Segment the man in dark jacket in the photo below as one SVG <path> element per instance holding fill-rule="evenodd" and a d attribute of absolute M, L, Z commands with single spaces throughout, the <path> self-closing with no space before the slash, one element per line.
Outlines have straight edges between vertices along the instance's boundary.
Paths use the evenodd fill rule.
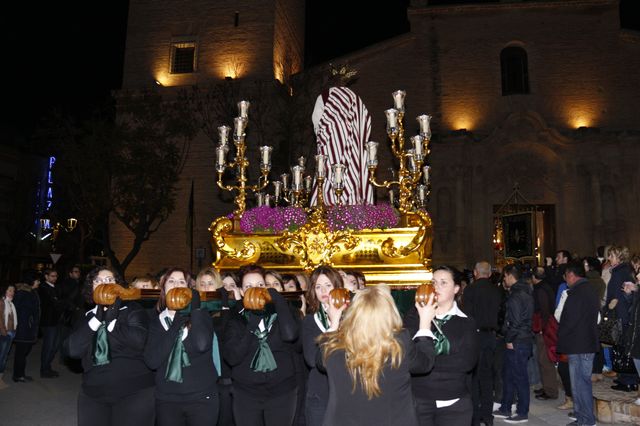
<path fill-rule="evenodd" d="M 48 269 L 44 271 L 44 281 L 39 288 L 39 292 L 41 307 L 41 312 L 40 325 L 42 333 L 41 367 L 40 374 L 42 378 L 54 378 L 59 376 L 58 372 L 52 369 L 52 363 L 60 346 L 60 330 L 59 326 L 62 314 L 63 306 L 56 288 L 56 284 L 58 277 L 58 272 L 52 269 Z"/>
<path fill-rule="evenodd" d="M 509 289 L 510 293 L 506 303 L 506 313 L 503 331 L 506 344 L 503 367 L 503 394 L 501 406 L 499 410 L 494 411 L 493 416 L 503 418 L 506 423 L 522 423 L 528 421 L 529 401 L 530 401 L 527 363 L 532 354 L 533 337 L 532 328 L 532 320 L 534 305 L 531 288 L 522 278 L 522 267 L 514 264 L 504 267 L 504 284 Z M 515 416 L 510 412 L 514 394 L 517 393 L 517 410 Z"/>
<path fill-rule="evenodd" d="M 498 315 L 502 301 L 502 292 L 490 279 L 492 273 L 491 266 L 487 261 L 476 262 L 473 273 L 475 280 L 465 290 L 463 297 L 463 304 L 465 313 L 475 319 L 478 329 L 479 358 L 473 377 L 473 402 L 474 406 L 473 425 L 479 425 L 481 421 L 486 425 L 493 424 L 492 408 L 493 404 L 493 366 L 496 349 L 496 333 L 498 329 Z"/>
<path fill-rule="evenodd" d="M 574 403 L 574 413 L 577 419 L 572 425 L 595 425 L 596 421 L 593 411 L 593 402 L 591 376 L 593 360 L 596 353 L 599 349 L 598 329 L 597 325 L 600 303 L 597 292 L 588 282 L 582 262 L 569 262 L 565 271 L 565 278 L 569 288 L 559 324 L 557 351 L 568 355 L 572 392 Z"/>

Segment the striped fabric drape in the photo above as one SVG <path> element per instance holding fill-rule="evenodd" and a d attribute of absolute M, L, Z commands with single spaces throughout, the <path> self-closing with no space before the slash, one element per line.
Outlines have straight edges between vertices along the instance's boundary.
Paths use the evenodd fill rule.
<path fill-rule="evenodd" d="M 318 152 L 327 156 L 327 178 L 324 185 L 323 191 L 325 203 L 329 205 L 336 205 L 338 201 L 331 187 L 332 170 L 330 166 L 339 162 L 347 166 L 344 178 L 344 192 L 341 199 L 344 204 L 373 204 L 373 187 L 368 181 L 367 159 L 365 145 L 369 138 L 371 130 L 371 118 L 362 100 L 351 90 L 345 87 L 331 87 L 328 96 L 324 101 L 324 108 L 316 129 Z M 317 185 L 315 185 L 311 203 L 315 204 L 317 197 Z"/>

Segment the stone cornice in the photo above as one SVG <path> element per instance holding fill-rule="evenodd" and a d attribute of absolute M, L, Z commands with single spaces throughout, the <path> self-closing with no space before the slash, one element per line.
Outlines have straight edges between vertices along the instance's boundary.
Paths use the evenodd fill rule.
<path fill-rule="evenodd" d="M 516 2 L 471 4 L 412 6 L 408 7 L 408 15 L 428 15 L 453 14 L 488 11 L 510 10 L 533 9 L 564 8 L 572 8 L 590 6 L 618 6 L 619 0 L 575 0 L 571 1 L 561 0 L 548 0 L 536 2 L 532 1 L 526 2 Z"/>

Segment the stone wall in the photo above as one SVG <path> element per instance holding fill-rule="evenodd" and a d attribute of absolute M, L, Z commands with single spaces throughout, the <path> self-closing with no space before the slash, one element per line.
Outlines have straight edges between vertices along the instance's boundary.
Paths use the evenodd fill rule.
<path fill-rule="evenodd" d="M 429 210 L 435 220 L 433 262 L 471 266 L 478 258 L 492 259 L 493 209 L 504 202 L 516 184 L 531 203 L 554 206 L 552 249 L 566 248 L 583 255 L 592 254 L 598 244 L 620 243 L 640 251 L 640 222 L 635 218 L 640 199 L 640 184 L 636 164 L 640 154 L 640 34 L 620 29 L 617 0 L 581 0 L 569 2 L 543 1 L 409 8 L 411 32 L 330 61 L 358 68 L 359 76 L 352 89 L 362 97 L 372 117 L 372 139 L 381 143 L 380 177 L 385 177 L 393 163 L 388 150 L 383 111 L 392 106 L 391 92 L 398 89 L 407 90 L 406 136 L 416 133 L 415 116 L 424 113 L 433 115 L 433 185 Z M 302 9 L 296 9 L 297 2 L 281 0 L 262 4 L 221 1 L 214 5 L 204 1 L 151 3 L 138 0 L 131 3 L 124 81 L 124 88 L 142 87 L 167 67 L 171 36 L 197 33 L 202 46 L 198 74 L 167 84 L 191 84 L 224 77 L 218 70 L 229 57 L 251 54 L 251 58 L 240 58 L 245 68 L 242 78 L 272 81 L 279 63 L 301 61 Z M 200 139 L 193 142 L 191 157 L 180 185 L 179 199 L 184 201 L 154 239 L 146 243 L 131 272 L 188 262 L 188 251 L 183 243 L 186 203 L 192 177 L 196 183 L 196 246 L 209 247 L 206 229 L 211 219 L 234 209 L 219 198 L 213 180 L 213 143 Z M 521 46 L 527 53 L 530 94 L 502 96 L 500 53 L 507 46 Z M 321 64 L 295 77 L 292 117 L 312 108 L 329 64 Z M 304 116 L 289 124 L 289 131 L 302 136 L 279 139 L 281 170 L 298 154 L 314 152 L 315 140 L 309 135 L 310 113 L 307 125 Z M 232 26 L 235 10 L 240 12 L 240 27 Z M 386 191 L 378 191 L 378 200 L 386 200 Z"/>

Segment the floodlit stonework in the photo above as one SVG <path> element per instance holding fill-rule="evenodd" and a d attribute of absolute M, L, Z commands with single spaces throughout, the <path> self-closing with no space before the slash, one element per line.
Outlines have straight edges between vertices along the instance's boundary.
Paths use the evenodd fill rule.
<path fill-rule="evenodd" d="M 429 210 L 434 220 L 433 264 L 450 263 L 467 267 L 480 258 L 493 259 L 493 211 L 507 199 L 516 183 L 529 203 L 545 206 L 544 255 L 565 247 L 583 255 L 592 254 L 596 246 L 615 242 L 640 250 L 640 221 L 636 220 L 640 197 L 640 72 L 640 33 L 620 29 L 617 0 L 576 0 L 428 6 L 426 1 L 413 1 L 408 13 L 412 31 L 331 61 L 358 68 L 359 78 L 352 88 L 363 100 L 372 115 L 372 139 L 380 142 L 380 174 L 390 167 L 383 111 L 392 106 L 391 92 L 399 88 L 407 91 L 406 133 L 417 131 L 416 115 L 433 114 L 432 185 Z M 125 89 L 148 87 L 158 80 L 167 92 L 186 85 L 220 82 L 235 71 L 238 84 L 258 80 L 271 82 L 276 79 L 293 89 L 296 113 L 308 113 L 308 123 L 300 125 L 277 159 L 282 170 L 298 156 L 314 152 L 310 114 L 328 63 L 302 71 L 304 14 L 295 1 L 248 2 L 156 1 L 131 1 L 123 84 Z M 201 135 L 194 139 L 179 188 L 176 212 L 142 249 L 128 271 L 130 277 L 173 264 L 189 267 L 189 249 L 186 244 L 185 225 L 191 179 L 195 180 L 195 248 L 206 247 L 205 265 L 212 259 L 207 228 L 212 219 L 233 210 L 228 193 L 221 198 L 215 183 L 214 141 Z M 526 52 L 529 93 L 502 95 L 501 52 L 508 47 L 518 47 Z M 197 73 L 169 74 L 170 44 L 181 36 L 198 39 Z M 115 227 L 112 238 L 124 250 L 130 238 L 123 229 Z M 264 99 L 250 98 L 252 107 Z M 378 200 L 386 200 L 386 193 L 378 192 Z M 260 131 L 251 125 L 247 133 Z"/>

